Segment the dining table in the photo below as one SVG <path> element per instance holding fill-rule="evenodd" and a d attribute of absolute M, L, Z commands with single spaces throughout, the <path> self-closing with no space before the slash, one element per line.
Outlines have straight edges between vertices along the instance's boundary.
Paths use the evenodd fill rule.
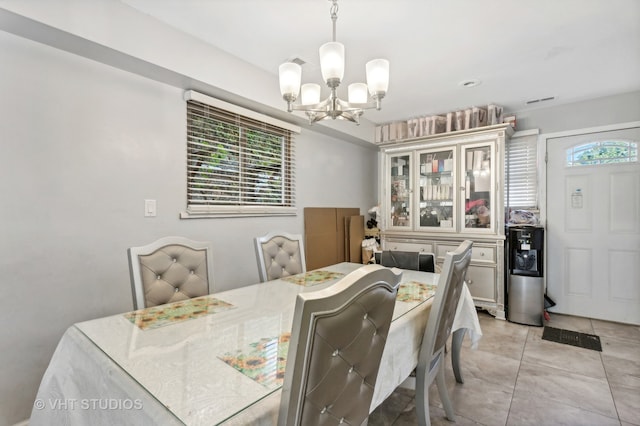
<path fill-rule="evenodd" d="M 205 296 L 73 324 L 65 331 L 42 378 L 29 422 L 30 426 L 56 424 L 129 425 L 275 425 L 277 420 L 289 340 L 297 294 L 326 288 L 363 265 L 345 262 L 279 279 L 210 294 Z M 403 270 L 392 319 L 383 354 L 371 406 L 371 412 L 409 377 L 417 365 L 419 351 L 439 277 L 437 273 Z M 475 346 L 482 334 L 473 300 L 465 284 L 455 316 L 454 326 L 453 360 L 458 363 L 461 340 L 467 334 Z M 460 375 L 459 365 L 455 365 L 456 378 Z"/>

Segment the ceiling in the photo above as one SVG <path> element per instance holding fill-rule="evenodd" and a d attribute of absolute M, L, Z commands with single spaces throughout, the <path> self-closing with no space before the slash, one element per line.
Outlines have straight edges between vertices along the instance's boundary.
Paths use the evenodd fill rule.
<path fill-rule="evenodd" d="M 346 99 L 346 85 L 365 80 L 365 62 L 380 57 L 390 60 L 390 86 L 381 111 L 368 111 L 364 116 L 375 124 L 494 103 L 503 106 L 506 111 L 515 112 L 573 102 L 626 92 L 640 90 L 640 0 L 392 0 L 340 0 L 337 27 L 337 40 L 345 45 L 347 59 L 344 82 L 338 94 Z M 278 64 L 293 58 L 303 58 L 303 82 L 321 82 L 317 47 L 331 39 L 330 0 L 121 0 L 126 4 L 203 40 L 272 74 L 274 87 L 278 85 Z M 477 79 L 481 84 L 465 88 L 460 83 Z M 530 100 L 553 99 L 526 104 Z"/>

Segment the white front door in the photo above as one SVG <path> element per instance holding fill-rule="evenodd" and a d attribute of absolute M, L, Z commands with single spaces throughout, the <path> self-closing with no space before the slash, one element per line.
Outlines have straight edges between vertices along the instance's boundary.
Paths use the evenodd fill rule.
<path fill-rule="evenodd" d="M 548 162 L 547 167 L 547 295 L 558 304 L 549 311 L 606 320 L 636 324 L 640 324 L 640 163 L 636 161 L 586 165 L 569 165 L 571 149 L 580 158 L 580 148 L 593 142 L 616 141 L 636 142 L 636 146 L 640 146 L 640 128 L 636 128 L 560 137 L 547 139 Z M 606 145 L 600 144 L 601 148 L 585 153 L 595 155 L 607 151 Z"/>

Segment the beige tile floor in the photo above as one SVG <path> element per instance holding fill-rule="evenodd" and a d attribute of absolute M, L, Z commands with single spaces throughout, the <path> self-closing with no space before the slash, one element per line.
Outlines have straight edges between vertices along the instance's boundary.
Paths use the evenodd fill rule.
<path fill-rule="evenodd" d="M 593 319 L 552 314 L 548 326 L 599 335 L 602 346 L 602 352 L 542 340 L 543 327 L 521 325 L 495 319 L 486 313 L 480 311 L 479 316 L 483 334 L 477 350 L 472 350 L 466 337 L 461 357 L 464 384 L 456 384 L 447 359 L 447 385 L 456 415 L 456 425 L 595 425 L 640 425 L 640 327 L 607 322 Z M 399 388 L 370 416 L 369 426 L 401 426 L 418 424 L 414 406 L 414 391 Z M 453 425 L 446 419 L 435 384 L 430 389 L 430 416 L 432 425 Z"/>

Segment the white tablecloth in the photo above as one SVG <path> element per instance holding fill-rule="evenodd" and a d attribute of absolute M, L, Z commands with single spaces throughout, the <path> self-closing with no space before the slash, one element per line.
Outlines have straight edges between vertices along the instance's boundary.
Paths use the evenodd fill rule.
<path fill-rule="evenodd" d="M 29 422 L 30 426 L 41 425 L 45 426 L 57 425 L 131 425 L 150 426 L 165 425 L 169 426 L 183 424 L 121 368 L 107 356 L 76 327 L 72 326 L 64 334 L 43 377 Z"/>
<path fill-rule="evenodd" d="M 466 329 L 471 342 L 471 348 L 476 349 L 482 336 L 482 332 L 472 296 L 465 282 L 463 286 L 462 293 L 457 308 L 452 327 L 452 332 L 461 329 Z"/>
<path fill-rule="evenodd" d="M 78 324 L 69 328 L 59 343 L 41 383 L 29 425 L 124 425 L 211 424 L 211 418 L 202 405 L 190 407 L 193 390 L 189 386 L 200 386 L 195 396 L 206 400 L 206 390 L 225 385 L 209 377 L 220 377 L 205 370 L 195 376 L 189 369 L 187 376 L 174 374 L 186 363 L 199 365 L 198 359 L 211 363 L 216 354 L 192 356 L 201 337 L 192 334 L 187 340 L 190 359 L 184 362 L 185 347 L 162 346 L 168 359 L 175 353 L 176 360 L 165 362 L 160 369 L 157 362 L 128 364 L 115 345 L 112 349 L 95 338 L 107 333 L 115 334 L 104 341 L 115 340 L 127 354 L 131 353 L 130 336 L 116 337 L 131 327 L 120 315 Z M 384 351 L 371 407 L 372 411 L 394 391 L 409 375 L 416 366 L 420 347 L 431 305 L 431 300 L 400 314 L 392 323 Z M 276 424 L 281 390 L 277 390 L 227 420 L 225 424 Z M 472 298 L 465 285 L 456 314 L 454 329 L 467 328 L 474 346 L 482 335 Z M 158 392 L 145 381 L 150 377 L 161 384 L 164 376 L 170 381 Z M 166 403 L 166 392 L 173 392 L 172 385 L 176 392 L 188 397 Z M 249 289 L 226 292 L 229 297 L 236 294 L 236 300 L 247 297 Z M 412 271 L 407 271 L 403 281 L 426 277 Z M 201 319 L 187 321 L 183 327 L 195 328 Z M 142 349 L 150 356 L 155 353 L 154 344 Z M 153 335 L 138 331 L 138 337 L 142 336 L 144 341 Z M 223 370 L 234 378 L 242 376 L 230 370 Z M 176 367 L 172 375 L 161 370 Z M 140 368 L 147 369 L 141 375 Z M 347 265 L 352 269 L 358 265 Z"/>

